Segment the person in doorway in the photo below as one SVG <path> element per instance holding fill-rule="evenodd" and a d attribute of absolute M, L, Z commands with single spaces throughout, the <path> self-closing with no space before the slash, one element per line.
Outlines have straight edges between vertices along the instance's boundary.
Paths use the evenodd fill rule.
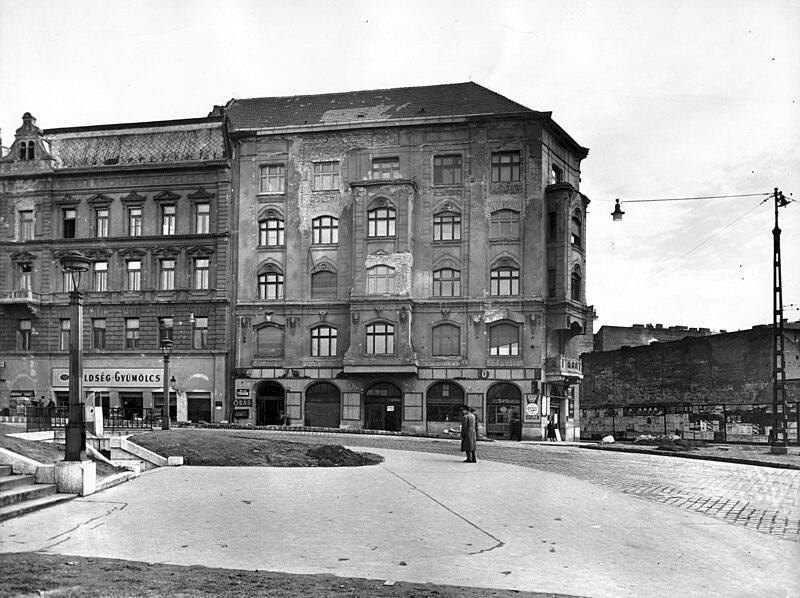
<path fill-rule="evenodd" d="M 469 407 L 465 405 L 461 409 L 462 416 L 461 425 L 461 451 L 466 453 L 466 458 L 463 462 L 470 463 L 475 463 L 476 459 L 475 455 L 476 449 L 476 418 L 470 411 Z"/>
<path fill-rule="evenodd" d="M 546 426 L 547 434 L 548 441 L 552 442 L 556 442 L 557 439 L 556 434 L 556 427 L 554 422 L 552 418 L 550 418 Z"/>

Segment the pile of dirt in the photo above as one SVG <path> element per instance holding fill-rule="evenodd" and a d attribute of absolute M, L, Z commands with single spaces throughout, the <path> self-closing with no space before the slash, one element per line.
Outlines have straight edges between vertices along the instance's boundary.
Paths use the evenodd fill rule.
<path fill-rule="evenodd" d="M 356 453 L 342 446 L 332 445 L 323 445 L 310 448 L 306 451 L 306 455 L 311 459 L 315 461 L 315 465 L 319 467 L 332 467 L 343 466 L 347 467 L 371 465 L 379 464 L 384 460 L 381 456 L 369 453 Z"/>

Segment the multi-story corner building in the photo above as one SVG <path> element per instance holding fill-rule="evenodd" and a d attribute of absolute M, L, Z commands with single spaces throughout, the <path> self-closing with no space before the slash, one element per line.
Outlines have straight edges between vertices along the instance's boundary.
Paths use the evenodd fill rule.
<path fill-rule="evenodd" d="M 72 279 L 61 271 L 58 258 L 66 251 L 80 251 L 92 261 L 80 284 L 85 306 L 83 312 L 84 390 L 107 410 L 122 409 L 126 418 L 143 417 L 149 408 L 160 409 L 163 400 L 161 339 L 168 336 L 174 343 L 171 372 L 175 380 L 172 413 L 177 420 L 224 420 L 226 390 L 230 376 L 228 361 L 228 321 L 231 316 L 229 232 L 230 196 L 230 164 L 223 118 L 215 118 L 42 130 L 27 112 L 8 153 L 0 159 L 0 409 L 12 414 L 32 400 L 68 402 L 69 293 Z"/>
<path fill-rule="evenodd" d="M 236 326 L 231 338 L 235 359 L 232 421 L 259 425 L 285 422 L 315 426 L 437 432 L 458 425 L 460 404 L 473 406 L 488 436 L 540 438 L 547 417 L 555 417 L 564 438 L 578 437 L 578 383 L 582 376 L 579 355 L 591 347 L 593 309 L 586 303 L 586 211 L 589 200 L 579 190 L 581 161 L 588 154 L 545 112 L 536 112 L 471 82 L 462 84 L 290 97 L 234 99 L 213 113 L 226 116 L 234 155 L 235 222 L 230 233 L 235 250 Z"/>

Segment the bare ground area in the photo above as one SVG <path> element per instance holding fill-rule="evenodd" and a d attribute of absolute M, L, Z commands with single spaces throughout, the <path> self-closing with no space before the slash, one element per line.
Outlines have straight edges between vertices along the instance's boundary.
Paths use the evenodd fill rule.
<path fill-rule="evenodd" d="M 404 582 L 389 582 L 357 578 L 342 578 L 331 575 L 301 575 L 270 572 L 217 569 L 199 566 L 188 567 L 106 559 L 24 553 L 0 555 L 0 568 L 3 572 L 0 588 L 0 596 L 19 598 L 121 598 L 158 597 L 185 598 L 216 597 L 220 598 L 255 597 L 286 598 L 300 596 L 311 598 L 354 597 L 369 598 L 458 598 L 510 597 L 525 598 L 570 598 L 564 594 L 520 592 L 509 590 L 485 589 Z"/>
<path fill-rule="evenodd" d="M 199 429 L 184 428 L 165 431 L 156 431 L 132 436 L 131 441 L 164 457 L 179 456 L 184 457 L 184 465 L 205 466 L 318 467 L 360 466 L 379 464 L 384 459 L 376 454 L 354 452 L 339 445 L 310 445 L 306 443 L 270 439 L 257 432 L 231 429 Z"/>

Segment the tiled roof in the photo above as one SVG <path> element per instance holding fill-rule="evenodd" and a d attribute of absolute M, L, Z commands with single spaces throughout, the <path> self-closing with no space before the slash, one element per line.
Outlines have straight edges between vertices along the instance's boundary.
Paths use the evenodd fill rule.
<path fill-rule="evenodd" d="M 44 138 L 49 144 L 55 168 L 87 167 L 146 163 L 187 162 L 224 158 L 226 154 L 222 121 L 172 125 L 159 123 L 143 123 L 139 125 L 125 125 L 84 129 L 45 131 Z"/>
<path fill-rule="evenodd" d="M 485 114 L 503 114 L 534 111 L 473 82 L 365 91 L 358 91 L 301 96 L 231 99 L 225 107 L 231 131 L 238 131 L 265 128 L 290 127 L 417 118 L 430 118 Z"/>

